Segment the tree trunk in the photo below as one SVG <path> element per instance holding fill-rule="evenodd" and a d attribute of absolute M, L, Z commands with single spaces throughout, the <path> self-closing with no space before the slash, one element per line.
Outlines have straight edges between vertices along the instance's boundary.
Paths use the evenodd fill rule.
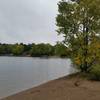
<path fill-rule="evenodd" d="M 88 52 L 88 28 L 86 28 L 85 32 L 84 35 L 85 33 L 84 40 L 84 52 L 83 50 L 84 54 L 83 52 L 84 59 L 83 68 L 84 72 L 87 72 L 88 70 L 88 64 L 87 60 Z"/>

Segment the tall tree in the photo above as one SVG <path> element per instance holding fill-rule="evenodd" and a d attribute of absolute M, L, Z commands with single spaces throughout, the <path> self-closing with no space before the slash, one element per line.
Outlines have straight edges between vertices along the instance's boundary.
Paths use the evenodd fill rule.
<path fill-rule="evenodd" d="M 90 46 L 92 50 L 93 48 L 94 50 L 95 45 L 91 45 L 94 43 L 93 40 L 97 41 L 99 39 L 94 37 L 100 37 L 100 8 L 99 3 L 100 5 L 100 0 L 73 0 L 69 1 L 63 0 L 58 3 L 58 8 L 59 14 L 57 16 L 56 20 L 58 28 L 58 30 L 57 30 L 59 34 L 63 34 L 65 38 L 64 42 L 70 49 L 72 54 L 72 58 L 75 64 L 77 64 L 81 70 L 82 71 L 86 72 L 90 70 L 92 66 L 98 58 L 96 52 L 94 53 L 90 53 Z M 100 45 L 100 41 L 98 41 L 99 46 Z M 99 48 L 96 48 L 98 52 Z M 70 2 L 73 1 L 75 2 Z"/>

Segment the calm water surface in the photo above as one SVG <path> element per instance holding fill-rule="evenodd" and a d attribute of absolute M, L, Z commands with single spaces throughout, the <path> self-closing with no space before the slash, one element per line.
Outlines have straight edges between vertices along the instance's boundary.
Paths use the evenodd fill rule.
<path fill-rule="evenodd" d="M 74 68 L 71 67 L 71 61 L 69 59 L 53 58 L 48 59 L 44 58 L 39 58 L 23 57 L 0 57 L 0 98 L 2 98 L 16 93 L 39 85 L 51 80 L 67 75 L 74 72 L 75 71 Z"/>

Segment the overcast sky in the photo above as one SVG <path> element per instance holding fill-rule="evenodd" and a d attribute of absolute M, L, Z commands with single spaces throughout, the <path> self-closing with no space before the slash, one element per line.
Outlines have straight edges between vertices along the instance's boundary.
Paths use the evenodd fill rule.
<path fill-rule="evenodd" d="M 48 43 L 46 42 L 54 44 L 56 41 L 61 40 L 62 40 L 62 37 L 58 36 L 55 30 L 56 30 L 55 19 L 57 12 L 57 2 L 60 0 L 0 0 L 0 42 L 5 43 L 14 43 L 18 42 L 29 43 L 36 42 L 34 43 L 39 43 L 43 42 Z"/>

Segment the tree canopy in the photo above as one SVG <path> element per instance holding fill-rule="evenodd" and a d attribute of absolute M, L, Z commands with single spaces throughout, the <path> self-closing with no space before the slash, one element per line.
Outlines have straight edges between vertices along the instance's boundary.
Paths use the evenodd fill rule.
<path fill-rule="evenodd" d="M 99 60 L 100 56 L 100 40 L 99 42 L 100 36 L 100 8 L 99 3 L 100 5 L 100 0 L 75 0 L 69 1 L 63 0 L 58 3 L 58 12 L 59 12 L 56 18 L 56 24 L 58 27 L 57 31 L 59 34 L 63 34 L 65 38 L 64 41 L 64 43 L 68 46 L 71 51 L 71 55 L 72 60 L 81 70 L 86 72 L 92 69 L 93 64 Z"/>
<path fill-rule="evenodd" d="M 37 44 L 33 43 L 31 44 L 27 44 L 19 43 L 21 44 L 15 43 L 17 44 L 0 44 L 0 55 L 5 55 L 20 56 L 31 56 L 36 57 L 49 56 L 47 57 L 51 56 L 55 56 L 62 57 L 63 56 L 64 57 L 68 57 L 69 53 L 68 47 L 67 49 L 66 46 L 64 44 L 60 43 L 58 43 L 55 45 L 54 46 L 48 43 L 47 44 L 43 43 Z"/>

